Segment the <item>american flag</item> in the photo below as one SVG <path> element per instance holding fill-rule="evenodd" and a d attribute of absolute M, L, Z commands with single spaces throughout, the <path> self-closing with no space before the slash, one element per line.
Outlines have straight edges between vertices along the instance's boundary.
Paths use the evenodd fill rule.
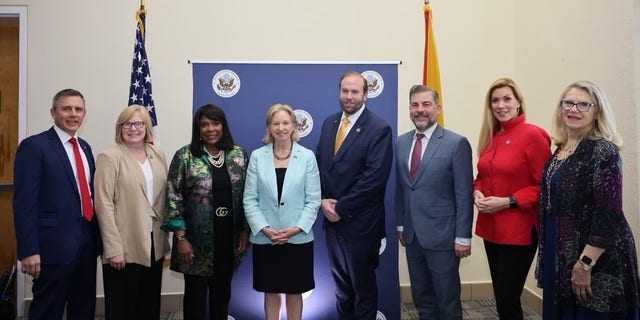
<path fill-rule="evenodd" d="M 135 104 L 145 106 L 150 114 L 153 126 L 157 126 L 157 120 L 153 98 L 150 71 L 145 46 L 145 25 L 146 11 L 143 5 L 136 13 L 137 26 L 136 29 L 136 38 L 134 48 L 134 52 L 131 75 L 129 99 L 128 104 L 131 105 Z"/>

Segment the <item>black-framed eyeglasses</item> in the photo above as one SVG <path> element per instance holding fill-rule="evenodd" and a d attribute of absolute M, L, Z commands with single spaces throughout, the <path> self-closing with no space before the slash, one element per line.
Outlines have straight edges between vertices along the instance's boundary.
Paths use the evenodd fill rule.
<path fill-rule="evenodd" d="M 136 121 L 134 122 L 125 122 L 121 124 L 122 127 L 126 129 L 131 129 L 132 127 L 133 126 L 138 129 L 142 129 L 145 125 L 146 124 L 142 121 Z"/>
<path fill-rule="evenodd" d="M 566 100 L 562 100 L 561 103 L 562 108 L 566 111 L 570 110 L 575 106 L 578 111 L 581 112 L 585 112 L 589 110 L 589 108 L 594 106 L 594 103 L 588 102 L 581 102 Z"/>

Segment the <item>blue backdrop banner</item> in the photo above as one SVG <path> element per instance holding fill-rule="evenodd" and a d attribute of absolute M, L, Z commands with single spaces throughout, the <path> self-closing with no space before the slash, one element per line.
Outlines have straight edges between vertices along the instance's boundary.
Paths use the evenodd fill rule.
<path fill-rule="evenodd" d="M 295 110 L 298 122 L 298 130 L 301 137 L 300 144 L 315 151 L 323 121 L 327 116 L 340 110 L 338 84 L 340 77 L 344 72 L 354 70 L 360 72 L 367 80 L 370 86 L 366 107 L 386 119 L 397 137 L 397 119 L 398 83 L 397 62 L 363 62 L 329 63 L 302 62 L 294 63 L 272 62 L 218 62 L 192 61 L 193 69 L 193 112 L 203 105 L 211 103 L 220 107 L 225 111 L 235 143 L 246 149 L 248 153 L 260 147 L 266 128 L 265 119 L 267 109 L 275 103 L 289 104 Z M 386 196 L 386 236 L 380 248 L 380 265 L 376 271 L 379 290 L 379 320 L 400 320 L 400 300 L 398 270 L 398 246 L 393 209 L 393 184 L 395 172 L 391 170 Z M 314 226 L 314 270 L 316 289 L 304 294 L 303 319 L 338 319 L 335 304 L 335 289 L 330 270 L 322 224 L 323 216 L 320 212 Z M 252 259 L 251 250 L 234 276 L 229 319 L 245 320 L 254 319 L 264 319 L 263 294 L 252 289 Z"/>

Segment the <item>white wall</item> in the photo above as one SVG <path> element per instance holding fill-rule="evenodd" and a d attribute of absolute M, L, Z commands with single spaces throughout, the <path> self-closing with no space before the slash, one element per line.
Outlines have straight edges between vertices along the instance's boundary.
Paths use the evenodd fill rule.
<path fill-rule="evenodd" d="M 638 182 L 637 95 L 636 86 L 638 82 L 634 58 L 638 51 L 633 42 L 640 36 L 640 29 L 636 28 L 638 16 L 633 13 L 640 2 L 631 0 L 607 2 L 571 0 L 565 1 L 544 0 L 534 2 L 516 1 L 515 19 L 514 29 L 516 29 L 514 78 L 518 81 L 528 100 L 529 120 L 550 129 L 552 108 L 560 97 L 561 92 L 568 84 L 577 80 L 591 80 L 602 88 L 613 106 L 619 130 L 625 142 L 622 152 L 624 180 L 624 211 L 637 239 L 640 231 L 638 211 Z M 527 287 L 535 289 L 535 282 L 530 276 Z"/>
<path fill-rule="evenodd" d="M 637 50 L 637 0 L 600 1 L 590 0 L 539 1 L 471 0 L 446 1 L 433 0 L 434 26 L 440 61 L 446 127 L 467 136 L 475 149 L 486 87 L 497 77 L 512 76 L 521 87 L 527 100 L 529 121 L 549 129 L 553 107 L 562 89 L 572 81 L 583 79 L 593 80 L 605 90 L 614 106 L 621 132 L 627 143 L 623 152 L 625 176 L 625 210 L 637 236 L 639 228 L 638 213 L 637 127 L 636 103 L 638 99 Z M 399 68 L 399 133 L 412 128 L 407 115 L 408 87 L 421 81 L 424 33 L 422 1 L 352 0 L 301 1 L 297 0 L 262 1 L 170 1 L 148 0 L 147 44 L 160 129 L 159 145 L 170 155 L 180 146 L 188 143 L 191 108 L 191 68 L 187 60 L 256 60 L 403 61 Z M 27 134 L 33 134 L 48 128 L 52 122 L 48 114 L 51 98 L 58 89 L 73 87 L 83 92 L 87 99 L 88 114 L 81 135 L 90 141 L 96 153 L 113 144 L 113 122 L 126 103 L 135 27 L 134 14 L 140 3 L 136 1 L 50 1 L 0 0 L 0 5 L 28 5 Z M 485 282 L 490 280 L 481 240 L 474 237 L 472 257 L 462 260 L 462 282 Z M 401 256 L 401 284 L 409 284 L 404 261 Z M 530 278 L 527 287 L 536 287 Z"/>

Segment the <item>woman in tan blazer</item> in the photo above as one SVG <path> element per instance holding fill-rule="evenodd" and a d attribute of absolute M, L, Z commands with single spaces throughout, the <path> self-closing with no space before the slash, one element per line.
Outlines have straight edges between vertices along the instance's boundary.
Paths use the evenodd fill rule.
<path fill-rule="evenodd" d="M 164 257 L 169 251 L 168 234 L 159 228 L 164 222 L 167 170 L 164 153 L 157 147 L 149 143 L 152 138 L 152 127 L 150 117 L 145 107 L 134 105 L 124 109 L 119 116 L 115 128 L 115 139 L 117 144 L 99 154 L 97 158 L 94 182 L 95 192 L 95 207 L 100 227 L 104 250 L 102 257 L 103 261 L 103 276 L 105 299 L 105 319 L 159 319 L 161 283 Z"/>

